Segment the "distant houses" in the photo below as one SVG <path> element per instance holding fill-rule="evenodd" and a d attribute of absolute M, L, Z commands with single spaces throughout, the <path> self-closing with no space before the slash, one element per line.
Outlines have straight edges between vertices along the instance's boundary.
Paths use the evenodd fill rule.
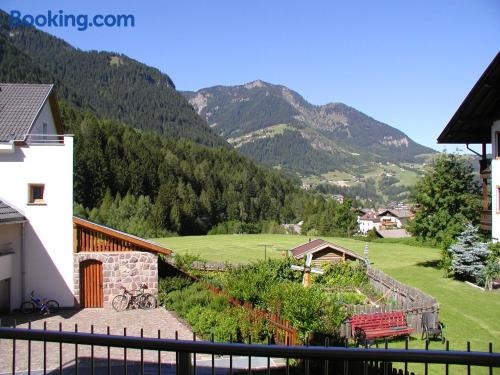
<path fill-rule="evenodd" d="M 382 233 L 392 230 L 401 229 L 414 215 L 413 210 L 406 208 L 401 208 L 387 209 L 381 208 L 376 211 L 374 210 L 359 210 L 363 214 L 358 217 L 359 231 L 362 234 L 366 234 L 371 230 L 382 231 Z M 403 232 L 394 232 L 394 234 L 398 233 L 403 234 Z M 406 231 L 404 237 L 408 236 Z"/>

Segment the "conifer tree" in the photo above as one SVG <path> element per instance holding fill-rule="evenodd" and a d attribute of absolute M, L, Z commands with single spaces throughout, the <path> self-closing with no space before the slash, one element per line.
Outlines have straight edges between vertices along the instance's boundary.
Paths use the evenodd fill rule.
<path fill-rule="evenodd" d="M 451 257 L 451 271 L 459 278 L 475 280 L 481 276 L 483 272 L 489 252 L 487 243 L 481 242 L 478 233 L 478 228 L 469 223 L 465 226 L 465 230 L 458 236 L 458 242 L 451 246 L 448 250 Z"/>

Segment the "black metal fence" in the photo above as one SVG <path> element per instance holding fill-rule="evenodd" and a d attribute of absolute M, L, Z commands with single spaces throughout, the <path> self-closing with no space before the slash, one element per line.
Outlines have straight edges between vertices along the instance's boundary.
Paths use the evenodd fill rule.
<path fill-rule="evenodd" d="M 101 334 L 91 333 L 19 328 L 0 328 L 0 358 L 10 363 L 11 373 L 64 374 L 157 374 L 234 374 L 240 373 L 269 374 L 341 374 L 348 375 L 414 374 L 408 370 L 409 364 L 421 364 L 421 374 L 427 374 L 431 364 L 441 364 L 440 373 L 447 374 L 456 373 L 450 369 L 460 367 L 463 373 L 470 374 L 473 368 L 490 375 L 500 369 L 500 353 L 494 353 L 491 343 L 488 352 L 474 352 L 467 345 L 467 351 L 450 351 L 447 343 L 446 350 L 429 350 L 403 349 L 388 349 L 386 340 L 384 348 L 329 347 L 327 339 L 324 346 L 290 346 L 255 344 L 225 343 L 205 341 L 169 339 L 126 336 L 126 329 L 122 335 Z M 171 353 L 171 361 L 164 361 L 162 353 Z M 34 343 L 41 346 L 34 350 Z M 4 370 L 7 363 L 2 363 Z"/>

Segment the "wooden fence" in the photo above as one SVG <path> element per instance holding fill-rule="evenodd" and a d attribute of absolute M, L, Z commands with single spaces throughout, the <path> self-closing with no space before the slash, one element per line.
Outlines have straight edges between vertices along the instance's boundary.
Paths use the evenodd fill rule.
<path fill-rule="evenodd" d="M 418 289 L 404 284 L 389 276 L 383 272 L 377 269 L 369 267 L 367 273 L 369 281 L 373 288 L 383 295 L 385 302 L 381 304 L 361 305 L 347 305 L 349 315 L 369 314 L 373 313 L 397 311 L 403 311 L 406 313 L 409 326 L 415 328 L 417 333 L 422 333 L 421 323 L 423 312 L 433 312 L 438 320 L 439 305 L 436 299 L 431 296 L 426 294 Z M 350 322 L 346 321 L 341 328 L 341 334 L 347 337 L 351 336 Z"/>

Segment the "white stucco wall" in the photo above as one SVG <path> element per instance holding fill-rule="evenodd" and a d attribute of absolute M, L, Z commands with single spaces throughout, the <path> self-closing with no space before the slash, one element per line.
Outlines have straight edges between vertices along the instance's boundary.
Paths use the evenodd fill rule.
<path fill-rule="evenodd" d="M 497 144 L 496 136 L 496 132 L 500 132 L 500 119 L 493 123 L 493 125 L 491 129 L 492 149 L 491 176 L 492 194 L 491 200 L 492 204 L 492 238 L 500 241 L 500 218 L 499 195 L 498 190 L 500 187 L 500 158 L 496 157 L 500 145 Z"/>
<path fill-rule="evenodd" d="M 10 279 L 10 305 L 12 310 L 20 307 L 22 301 L 21 288 L 21 255 L 22 233 L 22 224 L 4 224 L 0 226 L 0 252 L 7 250 L 13 254 L 5 255 L 0 255 L 0 281 L 6 279 Z"/>
<path fill-rule="evenodd" d="M 374 228 L 378 230 L 380 227 L 380 222 L 375 222 L 371 220 L 359 220 L 359 224 L 360 230 L 361 233 L 366 234 L 366 233 Z"/>
<path fill-rule="evenodd" d="M 47 134 L 57 134 L 55 124 L 50 107 L 48 99 L 43 106 L 41 111 L 37 119 L 33 125 L 31 129 L 30 134 L 43 134 L 43 124 L 46 123 L 47 125 Z"/>
<path fill-rule="evenodd" d="M 58 300 L 61 306 L 72 306 L 74 301 L 73 296 L 73 244 L 72 221 L 73 187 L 73 138 L 69 136 L 64 136 L 64 144 L 56 143 L 40 145 L 16 146 L 14 154 L 0 154 L 0 174 L 4 180 L 0 185 L 0 197 L 23 213 L 28 221 L 25 225 L 25 236 L 24 241 L 26 265 L 26 295 L 33 289 L 39 297 L 46 297 Z M 30 183 L 39 183 L 45 185 L 44 197 L 45 205 L 28 205 L 29 192 L 28 187 Z"/>

